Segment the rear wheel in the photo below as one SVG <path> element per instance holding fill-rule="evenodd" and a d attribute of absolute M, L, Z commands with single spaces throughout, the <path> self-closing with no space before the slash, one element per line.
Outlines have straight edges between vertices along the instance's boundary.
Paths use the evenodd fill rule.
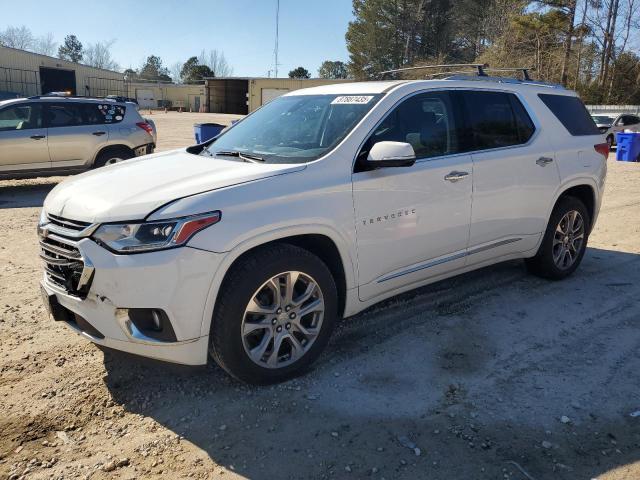
<path fill-rule="evenodd" d="M 110 165 L 115 164 L 120 162 L 134 157 L 133 153 L 130 149 L 123 147 L 116 147 L 112 148 L 109 148 L 99 153 L 94 163 L 94 168 L 98 168 L 106 165 Z"/>
<path fill-rule="evenodd" d="M 553 211 L 541 245 L 535 257 L 526 260 L 527 267 L 530 272 L 541 277 L 558 280 L 567 277 L 575 271 L 581 262 L 586 249 L 591 220 L 585 206 L 579 199 L 569 196 L 560 199 Z"/>
<path fill-rule="evenodd" d="M 256 384 L 265 384 L 283 381 L 299 374 L 309 367 L 325 347 L 330 337 L 337 314 L 337 292 L 334 280 L 327 266 L 317 257 L 304 249 L 286 243 L 262 248 L 242 259 L 232 268 L 222 286 L 214 314 L 210 340 L 210 352 L 215 361 L 231 375 L 245 382 Z"/>

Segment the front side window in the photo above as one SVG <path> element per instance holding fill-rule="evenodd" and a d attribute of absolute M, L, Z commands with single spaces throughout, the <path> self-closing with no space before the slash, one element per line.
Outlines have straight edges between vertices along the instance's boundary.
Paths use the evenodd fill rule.
<path fill-rule="evenodd" d="M 42 128 L 42 110 L 40 105 L 36 104 L 19 104 L 6 107 L 0 110 L 0 131 L 24 130 Z"/>
<path fill-rule="evenodd" d="M 248 155 L 268 163 L 304 163 L 317 159 L 335 147 L 370 110 L 381 95 L 294 95 L 280 97 L 270 102 L 221 135 L 201 153 L 207 155 L 221 155 L 232 152 Z"/>
<path fill-rule="evenodd" d="M 454 108 L 450 94 L 441 90 L 415 95 L 405 100 L 390 112 L 380 124 L 373 131 L 363 146 L 357 157 L 355 172 L 369 170 L 366 160 L 370 149 L 378 142 L 389 141 L 408 143 L 412 145 L 417 159 L 425 159 L 458 153 L 462 151 L 459 140 L 462 134 L 459 130 L 459 125 L 454 114 Z"/>
<path fill-rule="evenodd" d="M 515 95 L 503 92 L 481 91 L 466 91 L 461 93 L 474 143 L 473 150 L 481 150 L 513 146 L 526 143 L 534 133 L 535 127 L 523 106 Z"/>

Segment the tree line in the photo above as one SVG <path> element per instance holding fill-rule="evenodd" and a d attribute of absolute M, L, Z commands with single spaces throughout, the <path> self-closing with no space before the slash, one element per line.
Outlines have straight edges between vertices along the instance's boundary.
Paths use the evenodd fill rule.
<path fill-rule="evenodd" d="M 346 38 L 350 59 L 348 67 L 351 75 L 357 79 L 374 79 L 384 70 L 429 64 L 454 63 L 487 63 L 492 67 L 531 67 L 536 79 L 562 84 L 578 91 L 587 103 L 640 103 L 640 62 L 635 41 L 640 30 L 639 0 L 353 0 L 354 19 L 349 25 Z M 404 76 L 413 78 L 424 77 L 426 71 L 415 71 Z"/>

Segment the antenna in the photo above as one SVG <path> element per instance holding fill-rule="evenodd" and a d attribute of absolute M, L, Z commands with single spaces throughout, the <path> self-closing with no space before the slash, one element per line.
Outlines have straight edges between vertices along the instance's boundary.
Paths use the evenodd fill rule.
<path fill-rule="evenodd" d="M 276 0 L 276 24 L 275 47 L 274 51 L 275 59 L 275 78 L 278 78 L 278 53 L 279 45 L 278 47 L 279 37 L 279 10 L 280 0 Z"/>

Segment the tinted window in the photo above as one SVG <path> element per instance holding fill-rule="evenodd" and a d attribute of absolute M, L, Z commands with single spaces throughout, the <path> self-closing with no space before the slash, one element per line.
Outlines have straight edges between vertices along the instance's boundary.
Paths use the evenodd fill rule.
<path fill-rule="evenodd" d="M 49 127 L 61 127 L 83 125 L 82 104 L 69 102 L 65 104 L 47 104 L 47 118 Z"/>
<path fill-rule="evenodd" d="M 474 149 L 479 150 L 511 146 L 526 143 L 535 129 L 531 120 L 519 101 L 514 95 L 501 92 L 477 91 L 465 91 L 462 95 L 474 140 Z"/>
<path fill-rule="evenodd" d="M 538 94 L 539 97 L 572 136 L 595 135 L 599 135 L 600 133 L 589 113 L 581 100 L 577 97 L 563 95 L 543 94 Z"/>
<path fill-rule="evenodd" d="M 510 99 L 514 114 L 520 143 L 527 143 L 535 131 L 535 126 L 519 99 L 514 95 L 509 94 L 509 99 Z"/>
<path fill-rule="evenodd" d="M 126 112 L 126 108 L 125 106 L 110 104 L 83 104 L 88 123 L 106 123 L 108 124 L 121 122 L 124 118 Z"/>
<path fill-rule="evenodd" d="M 0 111 L 0 131 L 23 130 L 41 128 L 42 126 L 42 110 L 40 105 L 34 104 L 21 104 L 17 105 L 9 106 Z"/>
<path fill-rule="evenodd" d="M 640 123 L 640 119 L 638 119 L 638 117 L 631 115 L 626 115 L 621 119 L 623 119 L 623 123 L 621 123 L 625 126 L 634 125 L 638 123 Z"/>
<path fill-rule="evenodd" d="M 459 152 L 458 143 L 458 129 L 450 96 L 447 92 L 431 92 L 413 96 L 406 100 L 393 110 L 374 131 L 367 142 L 366 152 L 377 142 L 384 141 L 406 142 L 412 145 L 417 158 L 430 158 Z"/>

